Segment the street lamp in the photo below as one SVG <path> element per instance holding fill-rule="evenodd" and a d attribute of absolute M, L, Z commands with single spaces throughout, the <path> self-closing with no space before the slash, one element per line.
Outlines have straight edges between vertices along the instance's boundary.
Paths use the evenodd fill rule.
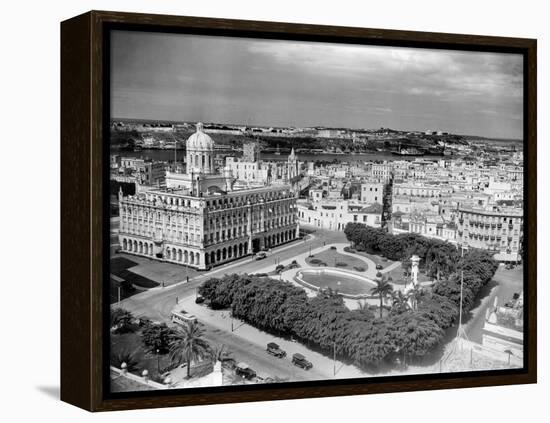
<path fill-rule="evenodd" d="M 160 376 L 160 359 L 159 354 L 160 350 L 158 349 L 156 349 L 157 357 L 157 372 Z"/>
<path fill-rule="evenodd" d="M 333 344 L 333 374 L 335 377 L 336 373 L 336 342 L 334 339 Z"/>
<path fill-rule="evenodd" d="M 464 250 L 469 248 L 466 244 L 460 244 L 461 254 L 461 273 L 460 294 L 459 317 L 458 327 L 457 334 L 457 338 L 463 336 L 465 336 L 464 330 L 462 327 L 462 318 L 463 298 L 463 290 L 464 274 L 463 270 L 464 262 L 463 264 Z"/>

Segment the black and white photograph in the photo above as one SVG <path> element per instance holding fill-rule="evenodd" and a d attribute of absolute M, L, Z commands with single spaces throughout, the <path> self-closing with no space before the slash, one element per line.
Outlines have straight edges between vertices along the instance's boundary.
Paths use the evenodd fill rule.
<path fill-rule="evenodd" d="M 516 53 L 327 42 L 112 29 L 109 35 L 109 200 L 109 279 L 105 281 L 109 299 L 108 367 L 111 393 L 326 381 L 443 374 L 520 369 L 524 368 L 524 146 L 524 56 Z"/>

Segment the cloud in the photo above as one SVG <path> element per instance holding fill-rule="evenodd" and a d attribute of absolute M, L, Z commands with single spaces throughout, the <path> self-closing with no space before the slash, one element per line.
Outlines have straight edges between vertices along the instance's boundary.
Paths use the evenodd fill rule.
<path fill-rule="evenodd" d="M 171 34 L 121 32 L 113 38 L 112 71 L 111 75 L 113 112 L 122 116 L 215 121 L 253 124 L 307 126 L 315 125 L 361 127 L 389 126 L 398 129 L 440 128 L 451 131 L 520 137 L 522 129 L 523 95 L 523 63 L 520 55 L 379 46 L 370 46 Z"/>
<path fill-rule="evenodd" d="M 249 51 L 254 55 L 264 56 L 280 65 L 297 69 L 301 71 L 336 79 L 348 78 L 364 85 L 358 89 L 365 91 L 382 91 L 393 92 L 397 90 L 405 94 L 439 97 L 450 96 L 498 96 L 508 98 L 522 98 L 522 56 L 506 54 L 378 46 L 346 45 L 323 43 L 256 41 L 249 44 Z"/>

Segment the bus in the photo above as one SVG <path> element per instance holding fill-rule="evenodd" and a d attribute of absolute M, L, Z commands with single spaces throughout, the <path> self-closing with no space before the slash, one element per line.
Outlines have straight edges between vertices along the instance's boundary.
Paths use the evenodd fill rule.
<path fill-rule="evenodd" d="M 182 310 L 178 311 L 173 311 L 171 315 L 171 321 L 174 323 L 182 325 L 186 324 L 190 322 L 196 322 L 197 318 L 193 315 L 189 313 L 188 314 L 185 310 Z"/>

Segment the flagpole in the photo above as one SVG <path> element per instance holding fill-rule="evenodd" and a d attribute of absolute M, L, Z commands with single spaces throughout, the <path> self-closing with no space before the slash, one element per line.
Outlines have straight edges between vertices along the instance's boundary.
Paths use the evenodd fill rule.
<path fill-rule="evenodd" d="M 460 292 L 459 321 L 458 323 L 457 338 L 462 337 L 466 338 L 467 340 L 467 337 L 462 326 L 462 318 L 463 298 L 463 289 L 464 275 L 463 268 L 464 264 L 463 260 L 464 254 L 464 249 L 465 249 L 463 244 L 461 244 L 461 275 Z"/>

